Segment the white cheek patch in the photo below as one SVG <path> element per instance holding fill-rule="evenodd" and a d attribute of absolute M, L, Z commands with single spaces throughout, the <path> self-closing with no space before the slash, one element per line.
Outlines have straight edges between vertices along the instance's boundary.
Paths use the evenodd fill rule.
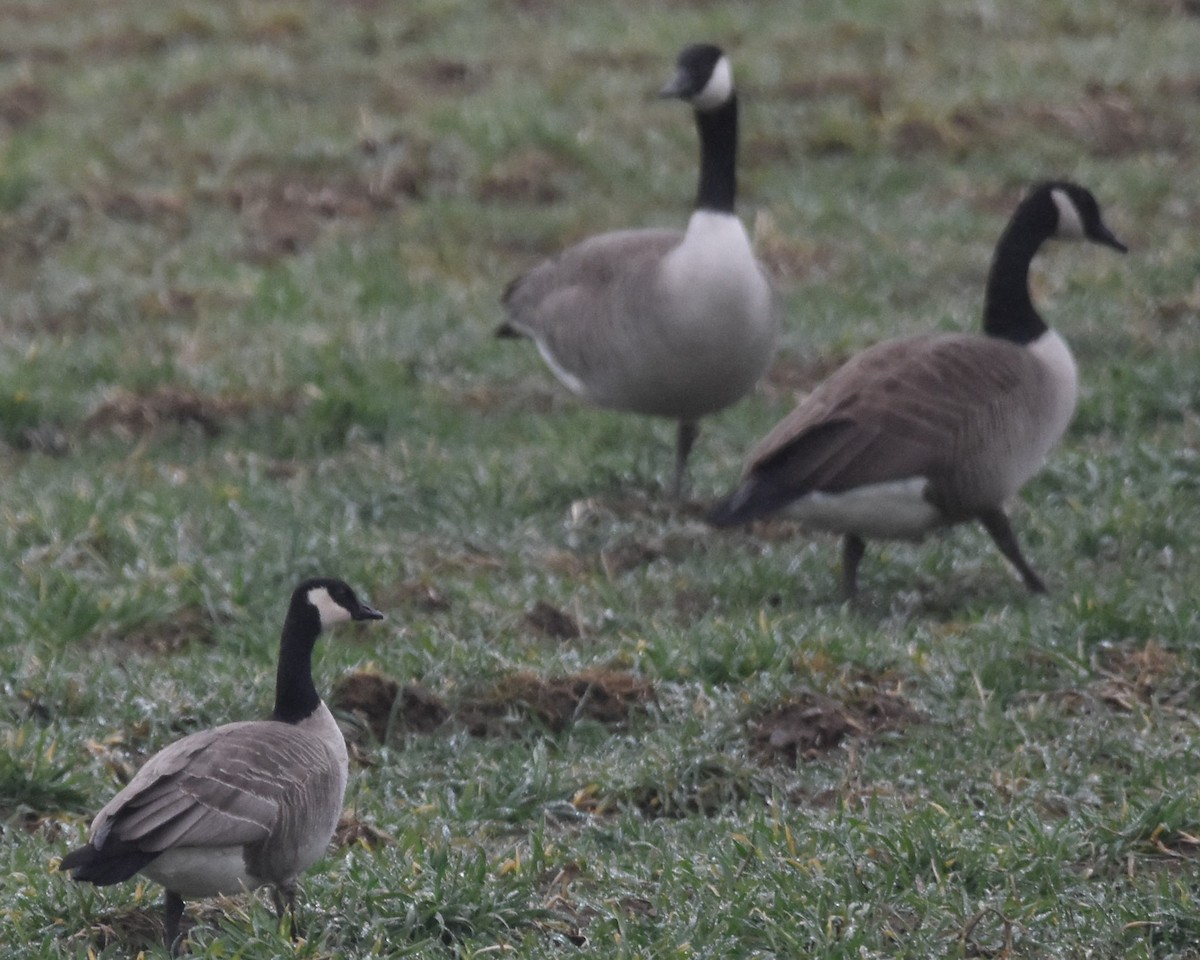
<path fill-rule="evenodd" d="M 322 626 L 328 626 L 335 623 L 349 621 L 351 617 L 350 612 L 343 606 L 334 600 L 325 587 L 317 587 L 310 590 L 307 595 L 308 601 L 318 612 Z"/>
<path fill-rule="evenodd" d="M 732 73 L 730 63 L 726 57 L 722 56 L 715 65 L 708 81 L 704 87 L 692 100 L 693 105 L 698 109 L 703 110 L 712 109 L 721 105 L 728 101 L 733 91 Z"/>
<path fill-rule="evenodd" d="M 1067 193 L 1061 189 L 1052 189 L 1051 196 L 1058 210 L 1058 225 L 1055 236 L 1066 239 L 1081 239 L 1085 237 L 1085 231 L 1081 216 L 1076 206 Z"/>

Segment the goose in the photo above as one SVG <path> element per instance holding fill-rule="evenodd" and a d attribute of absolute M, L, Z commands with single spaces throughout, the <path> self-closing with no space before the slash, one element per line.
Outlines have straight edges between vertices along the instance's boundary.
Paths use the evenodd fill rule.
<path fill-rule="evenodd" d="M 659 92 L 659 97 L 680 99 L 692 105 L 700 142 L 700 174 L 694 209 L 685 231 L 646 228 L 613 231 L 586 238 L 512 280 L 501 299 L 507 316 L 496 335 L 532 339 L 549 368 L 570 391 L 596 406 L 677 420 L 676 460 L 672 492 L 678 499 L 700 419 L 736 402 L 753 388 L 772 359 L 777 334 L 771 285 L 753 253 L 748 234 L 735 212 L 738 105 L 729 59 L 717 45 L 693 43 L 679 53 L 675 75 Z"/>
<path fill-rule="evenodd" d="M 1059 181 L 1036 184 L 1019 204 L 997 244 L 987 281 L 982 334 L 943 333 L 884 341 L 851 358 L 796 406 L 753 450 L 741 484 L 712 508 L 707 519 L 718 527 L 742 523 L 784 508 L 811 528 L 843 534 L 842 587 L 846 599 L 855 598 L 858 568 L 868 538 L 919 540 L 934 528 L 978 520 L 1032 593 L 1045 592 L 1045 584 L 1025 560 L 1003 505 L 1036 473 L 1071 421 L 1077 397 L 1077 367 L 1064 339 L 1048 327 L 1031 302 L 1028 278 L 1030 263 L 1045 239 L 1084 239 L 1125 253 L 1127 248 L 1104 223 L 1094 194 L 1074 183 Z"/>
<path fill-rule="evenodd" d="M 172 953 L 179 935 L 184 898 L 229 895 L 270 884 L 280 920 L 286 905 L 294 919 L 296 881 L 326 850 L 340 816 L 348 774 L 348 751 L 336 722 L 314 687 L 311 669 L 313 646 L 322 629 L 342 621 L 383 619 L 381 613 L 359 600 L 354 591 L 340 579 L 315 578 L 302 581 L 292 594 L 281 635 L 274 710 L 269 720 L 235 722 L 190 734 L 153 755 L 126 786 L 101 809 L 92 822 L 87 843 L 64 856 L 58 869 L 71 872 L 72 879 L 104 886 L 124 881 L 139 873 L 165 887 L 165 944 Z"/>

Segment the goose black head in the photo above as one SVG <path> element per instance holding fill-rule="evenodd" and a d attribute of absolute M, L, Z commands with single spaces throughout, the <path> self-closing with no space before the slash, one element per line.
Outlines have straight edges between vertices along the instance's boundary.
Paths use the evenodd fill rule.
<path fill-rule="evenodd" d="M 1119 240 L 1103 221 L 1097 200 L 1088 189 L 1069 181 L 1059 181 L 1041 184 L 1034 193 L 1044 193 L 1048 203 L 1053 206 L 1056 226 L 1050 235 L 1058 238 L 1086 240 L 1110 247 L 1122 253 L 1127 252 L 1127 246 Z"/>
<path fill-rule="evenodd" d="M 361 601 L 349 585 L 335 578 L 314 578 L 302 582 L 296 589 L 293 599 L 306 603 L 316 611 L 321 627 L 325 628 L 339 622 L 383 619 L 383 614 Z"/>
<path fill-rule="evenodd" d="M 660 97 L 681 99 L 690 103 L 698 110 L 710 110 L 722 106 L 734 96 L 734 88 L 730 63 L 721 48 L 711 44 L 693 44 L 684 48 L 678 56 L 675 75 L 659 92 Z"/>

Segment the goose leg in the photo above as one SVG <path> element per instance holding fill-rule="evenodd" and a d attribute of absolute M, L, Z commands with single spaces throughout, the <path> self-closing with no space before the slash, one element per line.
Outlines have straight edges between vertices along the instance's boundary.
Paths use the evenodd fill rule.
<path fill-rule="evenodd" d="M 699 432 L 698 424 L 694 421 L 681 420 L 678 424 L 677 436 L 676 463 L 672 494 L 677 501 L 682 498 L 686 468 L 690 453 Z"/>
<path fill-rule="evenodd" d="M 296 910 L 296 897 L 297 891 L 294 883 L 272 887 L 272 897 L 278 919 L 282 925 L 285 910 L 290 918 L 290 931 L 293 941 L 297 940 L 301 935 L 298 929 Z"/>
<path fill-rule="evenodd" d="M 853 601 L 857 594 L 857 570 L 865 552 L 865 540 L 853 534 L 847 534 L 844 538 L 842 556 L 842 579 L 843 599 L 847 601 Z"/>
<path fill-rule="evenodd" d="M 1027 589 L 1035 593 L 1046 593 L 1045 584 L 1024 559 L 1014 533 L 1008 519 L 1002 510 L 995 509 L 980 514 L 979 519 L 1001 552 L 1018 571 Z"/>
<path fill-rule="evenodd" d="M 172 956 L 177 956 L 180 943 L 180 930 L 184 904 L 182 897 L 171 891 L 167 891 L 164 906 L 164 942 L 168 953 Z"/>

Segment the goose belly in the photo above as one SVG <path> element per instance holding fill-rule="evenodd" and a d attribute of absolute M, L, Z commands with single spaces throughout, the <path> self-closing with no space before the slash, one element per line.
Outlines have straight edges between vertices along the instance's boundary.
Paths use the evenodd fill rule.
<path fill-rule="evenodd" d="M 903 480 L 867 486 L 836 494 L 818 492 L 809 494 L 790 505 L 786 512 L 811 528 L 874 539 L 895 539 L 918 540 L 931 530 L 946 523 L 945 515 L 924 497 L 928 482 L 922 476 Z"/>
<path fill-rule="evenodd" d="M 771 288 L 753 256 L 743 225 L 733 216 L 695 213 L 683 242 L 665 258 L 650 296 L 640 303 L 627 303 L 628 335 L 621 338 L 623 355 L 609 395 L 591 397 L 595 402 L 643 413 L 692 420 L 723 409 L 749 392 L 765 371 L 774 352 L 776 329 Z"/>
<path fill-rule="evenodd" d="M 204 897 L 220 895 L 231 895 L 254 889 L 262 885 L 263 881 L 250 875 L 246 868 L 242 845 L 218 847 L 181 847 L 168 850 L 142 869 L 142 874 L 183 897 Z"/>

